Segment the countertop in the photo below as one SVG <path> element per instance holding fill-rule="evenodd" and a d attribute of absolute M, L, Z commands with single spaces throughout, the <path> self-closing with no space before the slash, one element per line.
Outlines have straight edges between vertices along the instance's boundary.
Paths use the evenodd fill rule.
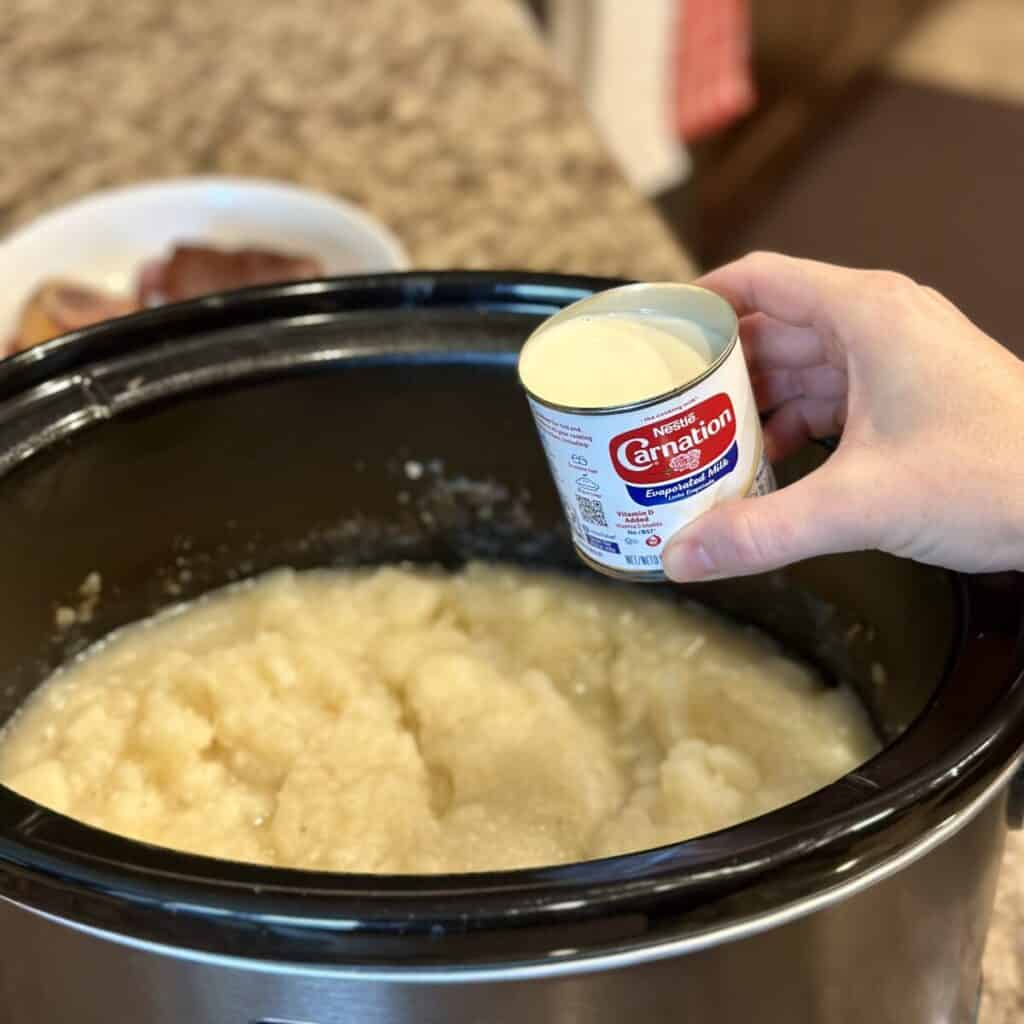
<path fill-rule="evenodd" d="M 341 4 L 333 0 L 295 0 L 271 4 L 244 0 L 6 0 L 0 7 L 0 92 L 7 100 L 0 130 L 0 233 L 65 200 L 105 186 L 183 174 L 226 173 L 292 179 L 360 202 L 402 237 L 417 267 L 524 268 L 667 279 L 689 277 L 693 267 L 645 201 L 626 184 L 588 123 L 575 91 L 557 73 L 514 0 L 386 0 Z M 1024 957 L 1024 839 L 1011 836 L 986 963 L 986 1000 L 981 1024 L 1011 1024 L 1021 1017 L 1020 972 Z M 924 43 L 900 57 L 906 73 L 929 75 L 945 64 Z M 958 66 L 962 81 L 981 77 Z M 945 41 L 950 33 L 940 24 L 935 36 Z"/>
<path fill-rule="evenodd" d="M 621 177 L 587 121 L 576 93 L 557 73 L 518 4 L 506 0 L 373 0 L 357 3 L 317 0 L 264 3 L 248 0 L 5 0 L 0 5 L 0 95 L 6 97 L 0 133 L 0 232 L 56 204 L 103 186 L 175 175 L 218 172 L 295 180 L 357 201 L 396 231 L 418 267 L 508 267 L 633 276 L 650 279 L 687 277 L 692 268 L 651 208 Z"/>

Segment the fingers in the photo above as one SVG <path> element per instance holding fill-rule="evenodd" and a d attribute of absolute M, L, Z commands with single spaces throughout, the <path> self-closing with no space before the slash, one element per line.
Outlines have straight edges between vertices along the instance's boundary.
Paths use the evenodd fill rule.
<path fill-rule="evenodd" d="M 759 409 L 772 410 L 788 401 L 804 397 L 824 400 L 845 401 L 848 385 L 846 374 L 830 366 L 819 366 L 800 370 L 777 370 L 763 372 L 754 376 L 752 382 Z"/>
<path fill-rule="evenodd" d="M 741 318 L 739 328 L 745 356 L 752 372 L 763 369 L 799 368 L 822 365 L 833 365 L 845 370 L 845 359 L 840 351 L 837 361 L 833 345 L 826 344 L 821 332 L 813 328 L 796 327 L 761 313 L 753 313 Z"/>
<path fill-rule="evenodd" d="M 860 514 L 855 501 L 849 501 L 838 470 L 828 465 L 784 489 L 763 497 L 733 500 L 715 506 L 670 540 L 664 555 L 664 569 L 671 579 L 682 582 L 763 572 L 818 555 L 870 547 L 866 517 Z"/>
<path fill-rule="evenodd" d="M 768 456 L 771 461 L 778 461 L 797 451 L 809 440 L 830 437 L 840 434 L 845 423 L 846 410 L 845 401 L 832 399 L 819 399 L 803 398 L 787 402 L 778 408 L 769 418 L 763 428 Z"/>
<path fill-rule="evenodd" d="M 773 253 L 754 253 L 707 274 L 694 282 L 725 297 L 742 317 L 759 311 L 779 321 L 795 326 L 828 329 L 831 322 L 830 306 L 843 290 L 841 283 L 848 271 L 812 261 L 793 258 Z"/>

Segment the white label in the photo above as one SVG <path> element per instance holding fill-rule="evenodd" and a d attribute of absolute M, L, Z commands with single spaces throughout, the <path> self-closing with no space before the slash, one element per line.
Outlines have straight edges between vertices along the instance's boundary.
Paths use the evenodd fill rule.
<path fill-rule="evenodd" d="M 708 377 L 681 394 L 637 410 L 616 413 L 568 412 L 551 409 L 530 397 L 530 404 L 577 547 L 594 563 L 620 573 L 660 574 L 662 549 L 672 535 L 710 507 L 726 499 L 767 493 L 775 488 L 774 475 L 764 455 L 760 423 L 741 348 L 738 342 L 723 363 Z"/>

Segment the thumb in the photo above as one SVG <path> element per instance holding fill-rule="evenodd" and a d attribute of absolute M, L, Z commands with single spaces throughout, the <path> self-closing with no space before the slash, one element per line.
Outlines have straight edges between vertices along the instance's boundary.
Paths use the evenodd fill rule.
<path fill-rule="evenodd" d="M 764 572 L 817 555 L 867 547 L 868 525 L 860 509 L 855 509 L 847 494 L 840 494 L 834 467 L 827 466 L 778 491 L 762 497 L 730 500 L 710 509 L 670 539 L 663 556 L 664 571 L 674 581 L 683 582 Z"/>

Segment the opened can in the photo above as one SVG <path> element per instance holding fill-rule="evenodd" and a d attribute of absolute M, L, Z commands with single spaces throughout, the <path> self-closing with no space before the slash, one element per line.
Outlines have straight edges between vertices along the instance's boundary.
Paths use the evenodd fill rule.
<path fill-rule="evenodd" d="M 519 371 L 580 558 L 593 569 L 617 578 L 653 582 L 665 580 L 661 553 L 672 535 L 715 504 L 728 499 L 765 494 L 775 489 L 774 475 L 765 454 L 760 421 L 732 307 L 718 295 L 698 286 L 656 283 L 613 288 L 574 303 L 541 324 L 527 340 L 520 356 Z M 637 398 L 645 387 L 659 392 Z"/>

